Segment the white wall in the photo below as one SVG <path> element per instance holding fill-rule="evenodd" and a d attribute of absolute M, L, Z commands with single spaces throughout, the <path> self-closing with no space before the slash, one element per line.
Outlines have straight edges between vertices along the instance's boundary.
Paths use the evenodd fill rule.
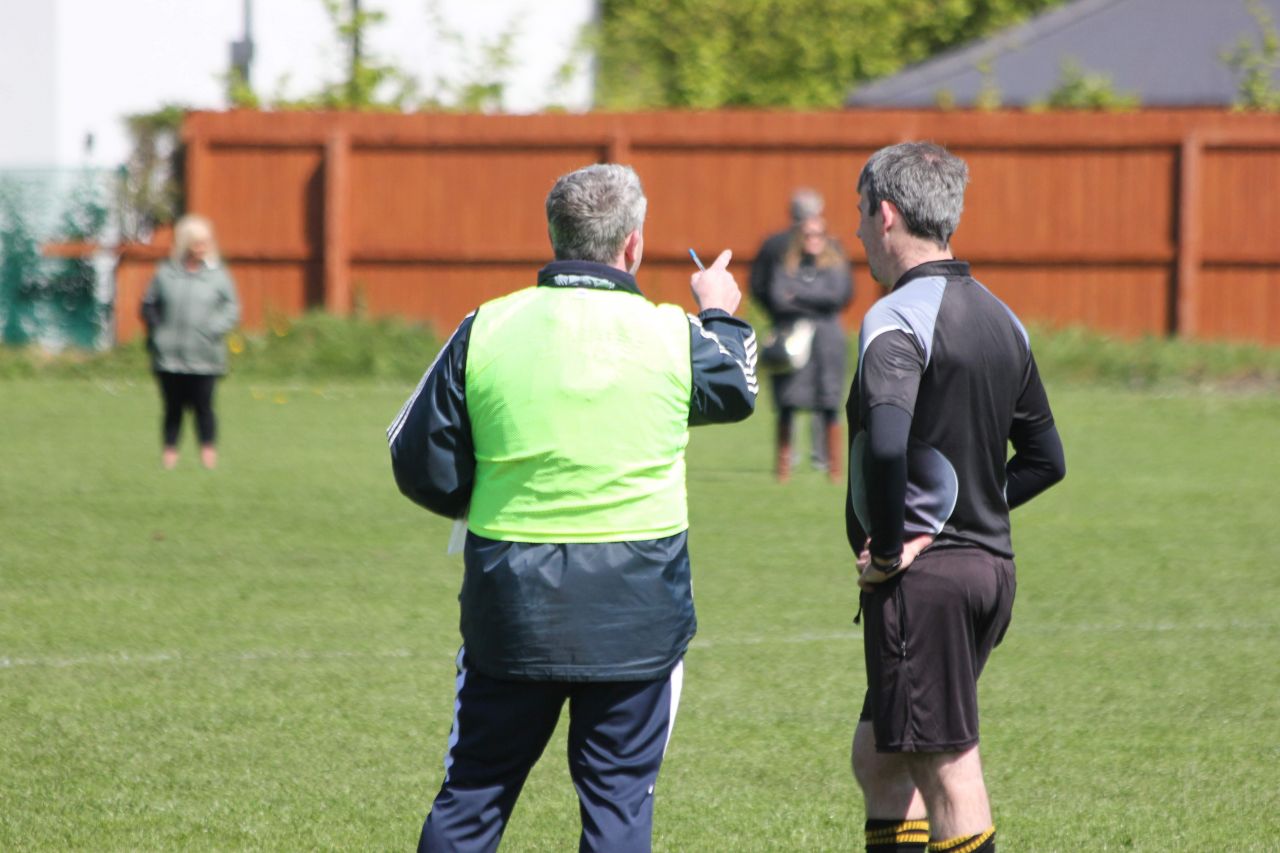
<path fill-rule="evenodd" d="M 57 59 L 54 36 L 55 7 L 52 2 L 17 2 L 13 0 L 0 0 L 0 166 L 21 167 L 38 167 L 52 164 L 51 152 L 57 141 Z"/>
<path fill-rule="evenodd" d="M 115 166 L 128 156 L 128 140 L 120 117 L 173 102 L 212 110 L 226 107 L 222 77 L 229 64 L 229 44 L 242 35 L 243 0 L 0 0 L 0 166 Z M 506 110 L 529 113 L 552 103 L 583 110 L 590 105 L 590 82 L 585 70 L 563 91 L 551 85 L 555 69 L 568 58 L 580 30 L 593 14 L 594 0 L 435 0 L 447 26 L 464 36 L 461 53 L 431 30 L 427 0 L 363 0 L 364 8 L 385 10 L 389 21 L 371 31 L 365 53 L 407 69 L 429 91 L 438 75 L 457 80 L 465 71 L 459 62 L 479 60 L 479 47 L 517 23 L 516 66 L 508 75 Z M 260 93 L 298 96 L 340 76 L 344 62 L 320 0 L 253 0 L 255 56 L 252 81 Z M 96 142 L 87 161 L 82 143 L 90 132 Z"/>

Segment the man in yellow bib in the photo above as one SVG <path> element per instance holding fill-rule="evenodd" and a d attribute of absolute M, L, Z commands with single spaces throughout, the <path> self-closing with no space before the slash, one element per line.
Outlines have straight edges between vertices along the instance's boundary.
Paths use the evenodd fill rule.
<path fill-rule="evenodd" d="M 749 324 L 732 316 L 741 298 L 725 253 L 690 281 L 699 315 L 646 300 L 633 277 L 641 261 L 646 200 L 635 171 L 620 165 L 592 165 L 560 177 L 545 202 L 554 261 L 538 272 L 537 285 L 486 303 L 463 320 L 388 430 L 395 481 L 406 496 L 435 513 L 467 520 L 456 702 L 443 783 L 422 829 L 420 851 L 490 851 L 496 849 L 528 772 L 544 750 L 566 702 L 569 706 L 569 767 L 582 809 L 581 851 L 648 851 L 651 843 L 654 787 L 680 699 L 683 655 L 696 630 L 690 575 L 684 454 L 690 425 L 738 421 L 752 414 L 757 393 L 755 336 Z"/>

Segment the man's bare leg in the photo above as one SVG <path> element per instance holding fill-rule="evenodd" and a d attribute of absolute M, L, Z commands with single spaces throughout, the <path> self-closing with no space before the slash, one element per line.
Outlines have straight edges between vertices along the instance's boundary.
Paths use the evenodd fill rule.
<path fill-rule="evenodd" d="M 984 833 L 993 826 L 989 801 L 983 777 L 978 748 L 976 746 L 963 752 L 911 753 L 902 755 L 908 760 L 909 775 L 922 796 L 929 818 L 931 835 L 934 840 L 943 840 Z"/>
<path fill-rule="evenodd" d="M 863 793 L 868 818 L 915 820 L 926 819 L 926 803 L 912 778 L 908 754 L 876 752 L 872 723 L 860 720 L 855 731 L 852 752 L 853 773 Z"/>
<path fill-rule="evenodd" d="M 854 775 L 863 793 L 867 818 L 864 826 L 867 852 L 872 853 L 924 853 L 930 837 L 924 802 L 911 777 L 907 755 L 876 752 L 871 723 L 860 722 L 855 731 L 852 750 L 852 762 Z"/>

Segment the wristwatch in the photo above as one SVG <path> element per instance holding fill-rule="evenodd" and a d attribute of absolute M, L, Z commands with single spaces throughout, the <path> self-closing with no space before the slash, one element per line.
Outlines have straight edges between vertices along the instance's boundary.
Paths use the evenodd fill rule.
<path fill-rule="evenodd" d="M 871 559 L 871 566 L 877 570 L 887 575 L 890 575 L 898 571 L 902 565 L 902 557 L 900 553 L 890 563 L 881 562 L 880 558 L 873 555 Z"/>

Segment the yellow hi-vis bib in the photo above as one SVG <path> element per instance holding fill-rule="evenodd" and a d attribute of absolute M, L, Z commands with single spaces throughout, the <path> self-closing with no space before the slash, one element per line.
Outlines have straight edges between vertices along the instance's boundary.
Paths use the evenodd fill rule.
<path fill-rule="evenodd" d="M 655 305 L 636 293 L 588 288 L 539 286 L 520 291 L 481 306 L 470 331 L 465 377 L 466 398 L 477 463 L 468 526 L 477 535 L 496 540 L 535 542 L 600 542 L 654 539 L 676 534 L 688 527 L 684 461 L 692 386 L 689 323 L 684 311 L 675 305 Z"/>

